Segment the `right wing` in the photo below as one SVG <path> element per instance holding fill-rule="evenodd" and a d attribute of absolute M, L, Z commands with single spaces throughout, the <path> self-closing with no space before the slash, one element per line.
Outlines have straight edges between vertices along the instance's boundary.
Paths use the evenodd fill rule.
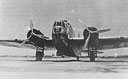
<path fill-rule="evenodd" d="M 13 40 L 0 40 L 0 45 L 3 46 L 15 47 L 19 48 L 30 48 L 34 49 L 35 48 L 32 43 L 28 41 L 21 47 L 20 47 L 21 43 L 25 40 L 20 40 L 17 39 Z"/>
<path fill-rule="evenodd" d="M 36 48 L 33 43 L 32 43 L 28 41 L 25 42 L 22 46 L 23 47 L 19 46 L 26 40 L 20 40 L 17 39 L 13 40 L 0 40 L 0 45 L 3 46 L 15 47 L 20 48 L 28 48 L 35 49 Z M 45 50 L 54 50 L 55 49 L 53 43 L 51 39 L 46 39 L 48 40 L 45 40 L 44 44 L 45 48 L 44 46 Z"/>

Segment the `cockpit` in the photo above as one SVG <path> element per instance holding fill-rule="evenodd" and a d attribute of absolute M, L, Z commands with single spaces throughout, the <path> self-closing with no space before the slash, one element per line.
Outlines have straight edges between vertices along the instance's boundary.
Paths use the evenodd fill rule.
<path fill-rule="evenodd" d="M 53 33 L 56 34 L 60 33 L 64 33 L 64 29 L 65 25 L 63 21 L 64 20 L 58 20 L 54 22 L 53 29 Z"/>
<path fill-rule="evenodd" d="M 54 38 L 57 39 L 65 39 L 62 37 L 64 37 L 66 33 L 64 32 L 66 32 L 65 28 L 65 24 L 63 20 L 59 20 L 55 21 L 53 25 L 53 29 L 52 33 Z"/>
<path fill-rule="evenodd" d="M 60 26 L 64 27 L 65 25 L 63 20 L 58 20 L 56 21 L 55 21 L 53 26 Z"/>

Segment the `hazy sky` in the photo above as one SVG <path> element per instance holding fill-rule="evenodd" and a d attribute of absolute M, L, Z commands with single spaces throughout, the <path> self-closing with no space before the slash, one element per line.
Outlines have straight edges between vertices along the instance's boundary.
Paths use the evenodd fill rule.
<path fill-rule="evenodd" d="M 67 19 L 71 24 L 75 31 L 79 31 L 83 30 L 83 27 L 78 23 L 78 19 L 81 19 L 86 25 L 90 26 L 94 26 L 99 29 L 107 28 L 111 28 L 112 29 L 110 32 L 99 35 L 102 37 L 109 37 L 128 36 L 128 0 L 0 0 L 0 39 L 13 39 L 18 38 L 22 39 L 26 38 L 26 34 L 29 26 L 29 20 L 33 20 L 34 24 L 34 27 L 41 30 L 45 35 L 51 37 L 51 33 L 53 22 L 58 19 Z"/>

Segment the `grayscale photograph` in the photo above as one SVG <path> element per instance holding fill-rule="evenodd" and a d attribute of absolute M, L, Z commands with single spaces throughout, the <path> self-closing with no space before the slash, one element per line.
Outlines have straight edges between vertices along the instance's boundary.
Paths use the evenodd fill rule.
<path fill-rule="evenodd" d="M 128 0 L 0 0 L 0 79 L 128 79 L 128 19 Z"/>

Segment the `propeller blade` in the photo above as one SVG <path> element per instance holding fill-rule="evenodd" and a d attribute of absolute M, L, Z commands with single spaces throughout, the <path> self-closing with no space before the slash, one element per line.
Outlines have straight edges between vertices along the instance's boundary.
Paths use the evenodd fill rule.
<path fill-rule="evenodd" d="M 102 29 L 104 30 L 99 30 L 95 32 L 97 33 L 101 33 L 106 32 L 112 30 L 110 29 Z"/>
<path fill-rule="evenodd" d="M 30 23 L 31 33 L 32 31 L 31 35 L 33 35 L 43 39 L 49 39 L 49 38 L 43 35 L 35 34 L 33 30 L 33 23 L 31 19 L 30 21 Z"/>
<path fill-rule="evenodd" d="M 101 33 L 106 32 L 112 30 L 110 29 L 104 29 L 102 30 L 93 31 L 90 33 Z"/>
<path fill-rule="evenodd" d="M 24 41 L 23 41 L 19 47 L 22 47 L 23 45 L 24 44 L 30 39 L 32 35 L 31 35 Z"/>
<path fill-rule="evenodd" d="M 33 30 L 33 23 L 31 19 L 30 22 L 30 28 L 32 32 L 30 36 L 24 41 L 23 41 L 19 47 L 22 47 L 23 45 L 24 44 L 29 40 L 34 33 Z"/>
<path fill-rule="evenodd" d="M 106 29 L 94 31 L 89 30 L 87 26 L 83 23 L 82 22 L 79 18 L 78 20 L 83 27 L 87 29 L 90 33 L 101 33 L 106 32 L 112 30 L 110 29 Z"/>
<path fill-rule="evenodd" d="M 92 33 L 96 31 L 92 31 L 88 29 L 87 25 L 86 25 L 79 19 L 78 18 L 79 23 L 86 29 L 87 29 L 89 33 Z"/>
<path fill-rule="evenodd" d="M 90 32 L 91 32 L 85 24 L 79 19 L 78 18 L 79 23 Z"/>
<path fill-rule="evenodd" d="M 32 35 L 34 33 L 33 30 L 33 23 L 31 19 L 30 21 L 30 28 L 32 32 Z"/>
<path fill-rule="evenodd" d="M 91 34 L 89 32 L 89 35 L 85 42 L 83 49 L 83 50 L 86 49 L 89 42 L 89 41 Z"/>

